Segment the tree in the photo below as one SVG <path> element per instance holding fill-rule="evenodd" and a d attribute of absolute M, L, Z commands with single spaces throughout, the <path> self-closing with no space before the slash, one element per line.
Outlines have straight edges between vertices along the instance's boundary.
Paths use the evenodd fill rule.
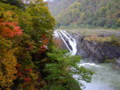
<path fill-rule="evenodd" d="M 14 5 L 20 8 L 24 8 L 24 4 L 23 4 L 22 0 L 1 0 L 0 2 L 4 3 L 8 3 L 9 4 Z"/>
<path fill-rule="evenodd" d="M 68 54 L 66 54 L 67 52 L 63 50 L 60 50 L 56 48 L 53 48 L 52 51 L 48 52 L 49 62 L 50 63 L 45 64 L 44 72 L 48 74 L 46 75 L 45 79 L 47 80 L 48 84 L 47 88 L 49 88 L 51 90 L 75 90 L 73 89 L 77 90 L 81 90 L 80 89 L 78 82 L 73 78 L 73 74 L 76 75 L 78 74 L 80 77 L 80 79 L 85 81 L 88 82 L 91 80 L 91 75 L 93 74 L 92 72 L 88 70 L 83 67 L 79 68 L 77 65 L 78 62 L 80 62 L 80 57 L 78 56 L 71 56 Z"/>
<path fill-rule="evenodd" d="M 119 10 L 120 8 L 119 3 L 120 1 L 116 0 L 85 0 L 55 0 L 56 1 L 49 2 L 49 7 L 53 15 L 56 19 L 58 23 L 59 28 L 60 26 L 69 27 L 74 26 L 74 25 L 75 23 L 77 27 L 76 28 L 78 27 L 78 28 L 83 26 L 85 27 L 89 26 L 90 27 L 101 27 L 114 28 L 118 28 L 120 27 L 118 21 L 119 23 Z M 76 27 L 72 27 L 74 28 Z"/>
<path fill-rule="evenodd" d="M 30 31 L 29 30 L 29 34 L 31 34 L 32 38 L 37 42 L 39 42 L 40 38 L 41 38 L 42 34 L 47 34 L 45 35 L 49 38 L 52 36 L 50 34 L 54 31 L 52 31 L 55 24 L 55 20 L 54 19 L 51 15 L 46 4 L 47 3 L 45 3 L 41 0 L 37 0 L 36 3 L 34 3 L 29 6 L 28 7 L 26 10 L 30 15 L 31 16 L 31 20 L 33 29 Z"/>

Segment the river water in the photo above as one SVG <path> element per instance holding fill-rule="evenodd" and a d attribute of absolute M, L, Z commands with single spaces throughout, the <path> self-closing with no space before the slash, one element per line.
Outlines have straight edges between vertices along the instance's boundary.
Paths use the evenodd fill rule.
<path fill-rule="evenodd" d="M 120 69 L 117 69 L 113 67 L 113 64 L 107 63 L 100 64 L 90 63 L 87 61 L 86 63 L 86 60 L 82 60 L 81 63 L 77 64 L 80 66 L 83 66 L 93 71 L 94 73 L 94 75 L 92 77 L 92 81 L 89 83 L 87 83 L 83 82 L 86 87 L 84 88 L 83 86 L 83 90 L 120 90 Z M 54 34 L 55 37 L 61 37 L 61 38 L 65 43 L 66 46 L 68 46 L 68 50 L 75 55 L 77 51 L 76 45 L 78 44 L 76 43 L 74 38 L 72 38 L 70 34 L 65 31 L 60 31 L 56 30 Z M 76 80 L 78 79 L 76 78 L 80 76 L 73 75 L 73 76 Z M 82 82 L 80 81 L 78 80 L 78 82 Z"/>
<path fill-rule="evenodd" d="M 87 88 L 82 89 L 85 90 L 120 90 L 120 70 L 114 68 L 112 64 L 108 63 L 110 64 L 106 63 L 101 64 L 87 63 L 81 63 L 83 64 L 79 64 L 79 66 L 83 66 L 95 72 L 96 73 L 92 76 L 92 80 L 91 83 L 84 83 L 86 87 Z"/>

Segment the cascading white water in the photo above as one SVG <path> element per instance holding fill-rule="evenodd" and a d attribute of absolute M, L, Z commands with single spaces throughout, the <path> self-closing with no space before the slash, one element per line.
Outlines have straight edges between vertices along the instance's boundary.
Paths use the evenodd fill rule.
<path fill-rule="evenodd" d="M 120 71 L 115 69 L 115 68 L 112 67 L 112 64 L 108 63 L 99 64 L 91 63 L 83 63 L 78 65 L 81 66 L 79 67 L 83 66 L 95 72 L 96 73 L 92 76 L 92 80 L 91 83 L 85 83 L 86 88 L 82 89 L 85 90 L 120 90 Z"/>
<path fill-rule="evenodd" d="M 65 31 L 61 30 L 56 30 L 55 32 L 55 36 L 58 37 L 59 36 L 63 41 L 66 46 L 73 56 L 74 55 L 77 53 L 77 46 L 76 48 L 77 45 L 75 39 L 71 37 L 71 35 Z"/>
<path fill-rule="evenodd" d="M 77 80 L 79 81 L 77 82 L 83 83 L 86 87 L 85 89 L 84 87 L 81 89 L 86 90 L 120 90 L 120 70 L 117 70 L 113 69 L 111 64 L 100 64 L 90 63 L 90 61 L 87 61 L 87 62 L 84 60 L 82 61 L 78 64 L 79 67 L 83 66 L 95 72 L 95 74 L 93 75 L 91 83 L 87 83 L 82 81 L 80 81 L 76 78 L 79 78 L 79 75 L 73 75 L 73 77 Z M 73 55 L 75 55 L 77 52 L 77 44 L 74 38 L 72 38 L 70 34 L 65 31 L 56 30 L 54 33 L 54 36 L 57 37 L 61 38 L 68 49 L 72 54 Z"/>

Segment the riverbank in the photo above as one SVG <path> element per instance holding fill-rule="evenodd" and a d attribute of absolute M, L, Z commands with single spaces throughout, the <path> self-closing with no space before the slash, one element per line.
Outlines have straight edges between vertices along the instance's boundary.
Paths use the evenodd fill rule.
<path fill-rule="evenodd" d="M 114 30 L 110 29 L 112 30 L 102 29 L 81 29 L 77 30 L 73 29 L 75 30 L 67 30 L 65 31 L 69 32 L 76 41 L 77 43 L 77 48 L 78 50 L 77 55 L 79 55 L 83 57 L 85 59 L 89 59 L 93 61 L 94 62 L 100 62 L 98 63 L 108 62 L 110 61 L 115 62 L 118 64 L 119 61 L 117 60 L 117 63 L 116 60 L 117 59 L 120 57 L 120 30 Z"/>
<path fill-rule="evenodd" d="M 83 36 L 96 35 L 113 35 L 120 36 L 120 29 L 105 29 L 101 28 L 91 29 L 86 29 L 88 28 L 84 29 L 80 28 L 82 29 L 58 29 L 60 30 L 64 30 L 74 34 L 75 33 L 79 33 L 83 35 Z"/>
<path fill-rule="evenodd" d="M 117 45 L 113 46 L 113 45 L 109 43 L 111 42 L 110 37 L 107 41 L 107 43 L 105 39 L 109 36 L 99 36 L 99 39 L 96 40 L 96 38 L 88 40 L 84 38 L 88 37 L 87 38 L 89 37 L 81 34 L 82 33 L 75 32 L 73 33 L 69 32 L 70 34 L 70 36 L 68 34 L 67 36 L 61 33 L 62 35 L 62 37 L 68 37 L 65 39 L 68 45 L 72 46 L 72 43 L 69 43 L 70 38 L 71 37 L 76 40 L 77 46 L 77 55 L 79 55 L 83 57 L 82 61 L 76 65 L 80 66 L 79 67 L 83 66 L 88 69 L 94 71 L 95 73 L 92 77 L 92 81 L 89 83 L 82 82 L 82 84 L 86 86 L 85 87 L 83 86 L 83 90 L 114 90 L 118 90 L 120 89 L 119 85 L 120 79 L 119 81 L 120 69 L 116 66 L 118 65 L 114 64 L 117 60 L 114 58 L 118 58 L 120 55 L 120 45 L 116 46 Z M 74 77 L 77 81 L 81 83 L 81 80 L 77 79 L 79 78 L 79 75 L 74 75 Z M 66 46 L 64 42 L 62 45 L 62 49 L 63 48 Z M 60 38 L 56 38 L 59 39 L 56 41 L 60 41 L 60 45 L 62 42 L 60 40 Z M 57 30 L 59 31 L 55 30 L 58 32 L 66 32 L 63 30 L 64 31 Z M 107 62 L 111 62 L 112 63 L 107 63 Z M 100 40 L 102 41 L 98 42 Z M 93 35 L 88 35 L 91 36 Z M 59 44 L 58 42 L 57 45 Z M 119 58 L 118 61 L 119 63 Z M 102 40 L 100 39 L 104 39 Z M 68 49 L 67 47 L 66 49 Z M 111 58 L 113 59 L 110 59 Z"/>

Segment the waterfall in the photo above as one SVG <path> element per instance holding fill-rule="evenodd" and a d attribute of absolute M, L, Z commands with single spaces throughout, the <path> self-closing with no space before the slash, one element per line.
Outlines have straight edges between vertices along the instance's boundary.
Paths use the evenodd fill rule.
<path fill-rule="evenodd" d="M 56 37 L 60 37 L 66 46 L 69 51 L 70 51 L 72 55 L 75 55 L 77 52 L 77 46 L 76 48 L 77 45 L 75 40 L 70 34 L 65 31 L 61 30 L 56 30 L 54 33 Z"/>
<path fill-rule="evenodd" d="M 74 78 L 79 82 L 83 84 L 82 88 L 81 86 L 82 90 L 120 90 L 120 70 L 116 70 L 111 63 L 104 63 L 100 64 L 92 63 L 91 60 L 81 60 L 81 62 L 77 64 L 80 67 L 84 66 L 86 68 L 95 72 L 95 73 L 92 77 L 92 81 L 89 83 L 85 82 L 81 80 L 79 80 L 80 76 L 78 75 L 73 75 Z M 79 44 L 82 42 L 77 42 L 76 44 L 76 41 L 70 34 L 65 31 L 61 30 L 55 30 L 54 35 L 56 37 L 61 38 L 64 43 L 69 51 L 73 54 L 71 55 L 75 55 L 78 52 L 80 51 L 77 51 L 77 43 Z"/>

